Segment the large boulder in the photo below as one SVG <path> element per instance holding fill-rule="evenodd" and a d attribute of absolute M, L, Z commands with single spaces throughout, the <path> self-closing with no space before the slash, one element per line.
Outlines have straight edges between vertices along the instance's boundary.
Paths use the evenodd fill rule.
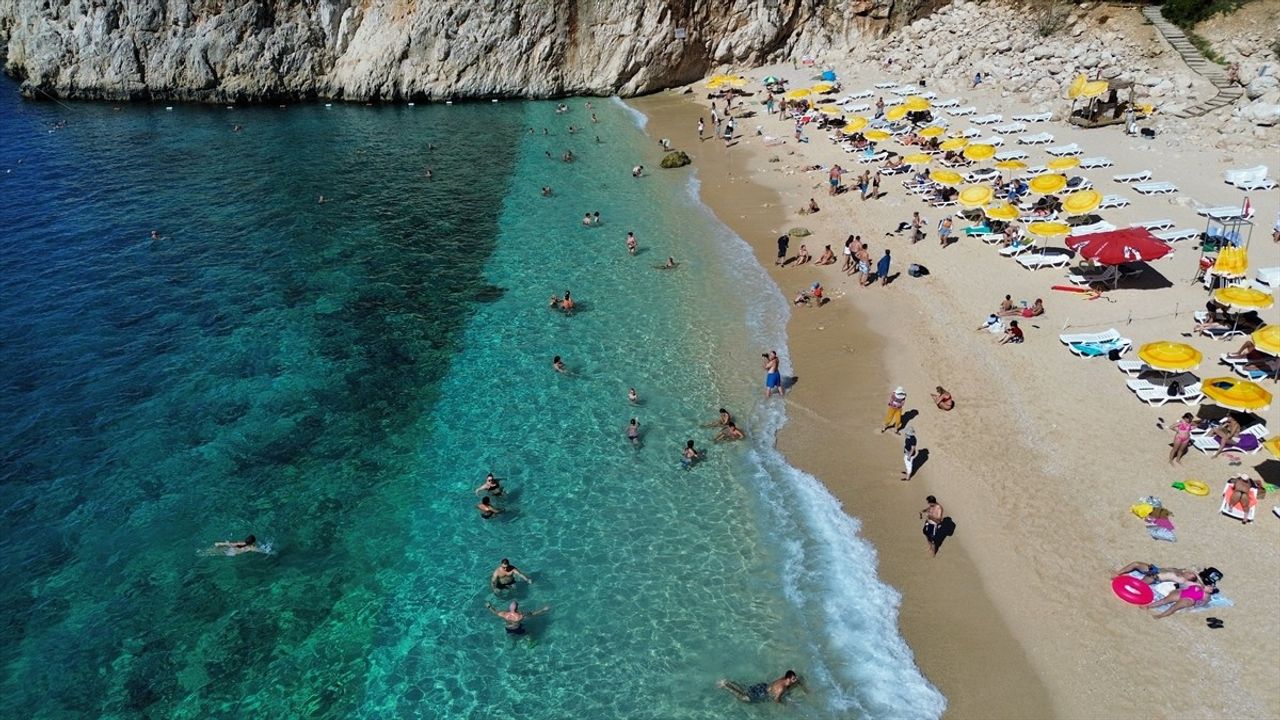
<path fill-rule="evenodd" d="M 1246 88 L 1246 95 L 1251 100 L 1257 100 L 1268 93 L 1280 87 L 1280 79 L 1273 75 L 1262 75 L 1249 82 Z"/>
<path fill-rule="evenodd" d="M 681 167 L 689 165 L 692 161 L 688 154 L 682 151 L 673 151 L 666 154 L 660 162 L 660 166 L 665 169 L 669 169 Z"/>

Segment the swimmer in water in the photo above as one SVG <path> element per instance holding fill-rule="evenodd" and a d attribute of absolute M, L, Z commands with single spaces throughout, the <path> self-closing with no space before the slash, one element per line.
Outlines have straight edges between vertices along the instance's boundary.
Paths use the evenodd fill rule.
<path fill-rule="evenodd" d="M 593 225 L 599 226 L 601 223 L 601 216 L 599 211 L 595 211 L 592 215 L 592 221 Z"/>
<path fill-rule="evenodd" d="M 567 373 L 566 367 L 562 361 L 560 356 L 553 356 L 552 365 L 553 369 L 561 373 Z"/>
<path fill-rule="evenodd" d="M 591 213 L 585 213 L 582 222 L 583 226 L 590 227 L 593 223 L 593 219 Z"/>
<path fill-rule="evenodd" d="M 736 698 L 745 703 L 765 702 L 771 700 L 776 703 L 782 703 L 784 695 L 794 686 L 802 686 L 801 680 L 794 671 L 788 670 L 782 677 L 769 683 L 758 683 L 745 688 L 729 680 L 722 680 L 716 685 L 731 692 Z"/>
<path fill-rule="evenodd" d="M 499 497 L 503 496 L 504 492 L 500 479 L 496 478 L 492 473 L 488 473 L 482 485 L 475 489 L 474 494 L 478 495 L 485 494 L 495 497 Z"/>
<path fill-rule="evenodd" d="M 523 624 L 523 620 L 544 614 L 550 610 L 549 605 L 529 613 L 525 613 L 520 610 L 517 602 L 511 601 L 507 611 L 500 611 L 494 608 L 491 603 L 486 602 L 485 607 L 493 614 L 504 621 L 507 634 L 516 636 L 525 635 L 527 631 Z"/>
<path fill-rule="evenodd" d="M 491 504 L 490 496 L 485 495 L 475 507 L 478 511 L 483 519 L 491 519 L 505 510 L 497 508 Z"/>
<path fill-rule="evenodd" d="M 639 448 L 641 443 L 638 419 L 632 418 L 626 429 L 627 438 L 634 447 Z"/>
<path fill-rule="evenodd" d="M 719 409 L 718 418 L 710 422 L 703 425 L 703 427 L 718 427 L 723 428 L 733 423 L 733 418 L 730 413 L 723 407 Z"/>
<path fill-rule="evenodd" d="M 324 204 L 329 201 L 322 195 L 323 194 L 319 195 L 317 200 L 317 204 Z"/>
<path fill-rule="evenodd" d="M 633 168 L 632 173 L 633 177 L 638 178 L 642 176 L 644 171 L 642 165 L 638 165 Z"/>
<path fill-rule="evenodd" d="M 566 289 L 563 299 L 560 304 L 560 309 L 564 311 L 567 314 L 571 314 L 576 308 L 576 303 L 571 297 L 570 291 Z"/>
<path fill-rule="evenodd" d="M 559 309 L 560 305 L 560 300 L 558 296 L 553 294 L 549 299 L 548 303 L 548 307 L 552 309 Z"/>
<path fill-rule="evenodd" d="M 687 470 L 691 468 L 694 464 L 702 458 L 702 453 L 696 450 L 694 446 L 694 441 L 690 438 L 687 442 L 680 461 L 683 468 Z"/>
<path fill-rule="evenodd" d="M 637 390 L 633 387 L 628 390 L 628 399 L 631 404 L 637 404 L 639 400 Z"/>
<path fill-rule="evenodd" d="M 564 162 L 569 163 L 574 162 L 574 155 L 570 150 L 566 150 L 563 155 L 562 158 Z"/>
<path fill-rule="evenodd" d="M 629 254 L 636 255 L 638 246 L 638 242 L 633 232 L 627 232 L 626 244 Z"/>
<path fill-rule="evenodd" d="M 541 195 L 544 197 L 552 197 L 552 189 L 548 186 L 543 186 L 541 189 Z"/>
<path fill-rule="evenodd" d="M 158 240 L 162 238 L 158 230 L 152 230 L 150 234 L 150 240 Z"/>
<path fill-rule="evenodd" d="M 517 568 L 510 563 L 509 559 L 503 558 L 498 566 L 492 574 L 490 582 L 491 588 L 494 592 L 498 592 L 512 588 L 515 584 L 517 579 L 523 580 L 524 582 L 532 584 L 532 580 Z"/>
<path fill-rule="evenodd" d="M 744 439 L 745 435 L 736 425 L 731 419 L 726 424 L 713 439 L 714 442 L 718 442 L 735 441 Z"/>
<path fill-rule="evenodd" d="M 659 265 L 655 265 L 654 268 L 660 270 L 666 270 L 675 269 L 678 267 L 678 263 L 674 259 L 673 257 L 669 256 L 665 264 Z"/>
<path fill-rule="evenodd" d="M 427 180 L 431 180 L 433 178 L 433 174 L 432 170 L 428 168 L 428 169 L 425 170 L 425 176 Z"/>
<path fill-rule="evenodd" d="M 257 544 L 256 537 L 251 534 L 242 541 L 225 541 L 215 542 L 213 546 L 214 550 L 222 550 L 228 555 L 232 556 L 244 553 L 255 552 L 264 552 Z"/>

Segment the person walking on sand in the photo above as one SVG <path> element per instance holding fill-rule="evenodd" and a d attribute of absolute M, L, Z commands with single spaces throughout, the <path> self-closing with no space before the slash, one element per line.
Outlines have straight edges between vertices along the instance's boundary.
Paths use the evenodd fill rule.
<path fill-rule="evenodd" d="M 842 177 L 844 170 L 839 164 L 834 164 L 829 172 L 829 195 L 833 196 L 838 193 L 841 183 Z"/>
<path fill-rule="evenodd" d="M 903 387 L 898 386 L 889 397 L 887 405 L 888 408 L 885 416 L 881 433 L 891 428 L 894 429 L 895 433 L 900 433 L 901 428 L 902 412 L 906 398 L 906 393 Z"/>
<path fill-rule="evenodd" d="M 927 541 L 931 558 L 936 556 L 937 550 L 941 543 L 941 528 L 944 517 L 944 509 L 937 501 L 935 496 L 931 495 L 926 497 L 927 506 L 919 512 L 919 516 L 924 522 L 922 531 Z"/>
<path fill-rule="evenodd" d="M 923 228 L 924 224 L 924 220 L 920 217 L 919 212 L 914 212 L 911 220 L 912 244 L 920 242 L 925 236 Z"/>
<path fill-rule="evenodd" d="M 715 108 L 714 103 L 711 109 L 712 123 L 714 134 L 719 134 L 721 122 L 719 114 Z"/>
<path fill-rule="evenodd" d="M 782 266 L 785 260 L 787 251 L 789 244 L 789 235 L 780 235 L 777 240 L 777 257 L 775 263 L 778 266 Z"/>
<path fill-rule="evenodd" d="M 891 260 L 890 250 L 886 248 L 883 255 L 877 263 L 877 275 L 882 286 L 887 286 L 889 279 L 889 275 Z"/>
<path fill-rule="evenodd" d="M 780 371 L 780 361 L 776 351 L 772 351 L 762 354 L 764 360 L 763 364 L 763 368 L 765 372 L 765 399 L 771 398 L 775 388 L 780 397 L 785 396 L 785 390 L 783 386 Z"/>
<path fill-rule="evenodd" d="M 918 443 L 914 427 L 910 427 L 905 428 L 904 451 L 904 469 L 901 480 L 906 481 L 910 480 L 914 473 L 914 467 L 918 451 L 917 447 Z"/>
<path fill-rule="evenodd" d="M 704 140 L 705 128 L 705 121 L 701 116 L 698 120 L 697 126 L 698 138 L 700 141 Z"/>
<path fill-rule="evenodd" d="M 951 242 L 953 223 L 952 218 L 948 216 L 943 218 L 938 225 L 938 233 L 940 240 L 940 245 L 944 248 L 948 246 Z"/>

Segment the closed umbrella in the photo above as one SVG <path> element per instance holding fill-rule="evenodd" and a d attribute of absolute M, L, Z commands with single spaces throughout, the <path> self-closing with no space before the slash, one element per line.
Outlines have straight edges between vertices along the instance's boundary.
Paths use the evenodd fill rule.
<path fill-rule="evenodd" d="M 1243 248 L 1228 246 L 1220 250 L 1212 268 L 1212 273 L 1217 276 L 1228 278 L 1241 278 L 1247 276 L 1248 262 L 1247 251 Z"/>
<path fill-rule="evenodd" d="M 955 186 L 961 184 L 963 180 L 962 176 L 957 172 L 949 170 L 935 170 L 930 172 L 930 179 L 939 184 L 950 186 Z"/>
<path fill-rule="evenodd" d="M 960 205 L 966 208 L 976 208 L 984 206 L 992 200 L 994 196 L 994 191 L 990 186 L 984 185 L 973 185 L 962 189 L 958 197 L 958 201 Z"/>
<path fill-rule="evenodd" d="M 1061 191 L 1067 186 L 1067 180 L 1063 175 L 1057 174 L 1045 174 L 1031 178 L 1028 182 L 1028 186 L 1032 192 L 1042 195 L 1047 195 L 1056 193 Z"/>
<path fill-rule="evenodd" d="M 1100 206 L 1102 199 L 1101 193 L 1091 189 L 1076 192 L 1066 196 L 1062 202 L 1063 209 L 1068 215 L 1075 216 L 1088 214 L 1094 211 Z"/>
<path fill-rule="evenodd" d="M 1075 251 L 1082 257 L 1103 265 L 1112 266 L 1132 262 L 1157 260 L 1173 252 L 1173 248 L 1168 244 L 1156 238 L 1145 228 L 1128 228 L 1119 230 L 1075 236 L 1068 238 L 1066 242 L 1067 247 Z"/>
<path fill-rule="evenodd" d="M 971 144 L 964 149 L 963 154 L 967 159 L 975 161 L 983 161 L 991 159 L 995 155 L 996 151 L 994 146 L 987 144 Z"/>
<path fill-rule="evenodd" d="M 1195 369 L 1203 359 L 1202 353 L 1194 347 L 1184 343 L 1169 341 L 1158 341 L 1143 345 L 1138 352 L 1138 358 L 1155 370 L 1166 372 L 1181 372 Z"/>
<path fill-rule="evenodd" d="M 942 142 L 939 147 L 944 151 L 954 151 L 962 149 L 968 144 L 968 140 L 964 138 L 953 138 Z"/>
<path fill-rule="evenodd" d="M 1229 377 L 1218 377 L 1203 381 L 1202 388 L 1204 395 L 1216 404 L 1229 410 L 1246 411 L 1265 411 L 1269 406 L 1272 399 L 1271 393 L 1257 384 L 1247 380 Z"/>

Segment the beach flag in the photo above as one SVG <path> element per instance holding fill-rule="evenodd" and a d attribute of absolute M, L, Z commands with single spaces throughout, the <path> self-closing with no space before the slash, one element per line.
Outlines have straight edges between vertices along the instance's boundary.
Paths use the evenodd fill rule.
<path fill-rule="evenodd" d="M 1242 216 L 1247 219 L 1251 219 L 1254 214 L 1249 198 L 1246 196 L 1243 201 L 1242 212 Z"/>

